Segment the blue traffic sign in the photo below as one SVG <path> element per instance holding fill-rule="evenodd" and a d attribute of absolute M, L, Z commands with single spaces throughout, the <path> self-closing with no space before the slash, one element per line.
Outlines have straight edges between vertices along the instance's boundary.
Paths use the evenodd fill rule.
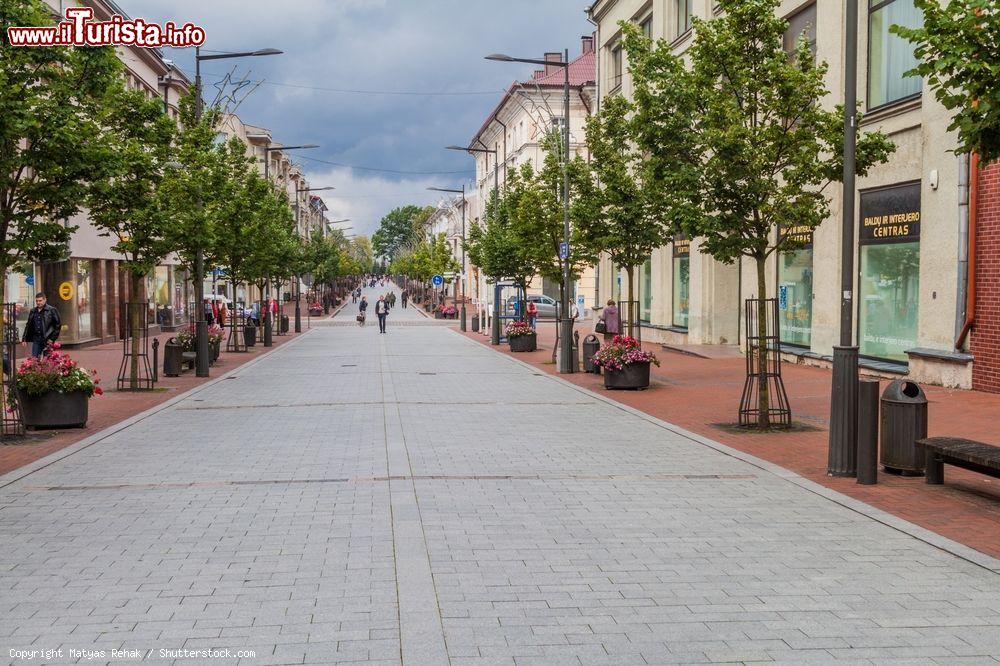
<path fill-rule="evenodd" d="M 432 278 L 432 284 L 436 286 L 440 286 L 444 283 L 444 279 L 443 276 L 439 275 L 434 275 Z"/>
<path fill-rule="evenodd" d="M 559 253 L 560 259 L 564 260 L 568 258 L 569 254 L 569 244 L 565 242 L 559 243 Z"/>
<path fill-rule="evenodd" d="M 27 275 L 25 279 L 25 283 L 29 286 L 33 286 L 35 283 L 35 279 L 33 275 Z"/>

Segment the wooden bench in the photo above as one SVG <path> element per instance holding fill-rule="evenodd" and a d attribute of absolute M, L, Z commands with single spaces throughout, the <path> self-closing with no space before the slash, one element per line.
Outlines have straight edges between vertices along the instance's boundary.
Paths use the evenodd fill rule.
<path fill-rule="evenodd" d="M 917 444 L 924 447 L 927 484 L 944 484 L 944 464 L 948 464 L 995 477 L 1000 477 L 1000 447 L 985 443 L 967 439 L 948 437 L 933 437 L 917 440 Z"/>

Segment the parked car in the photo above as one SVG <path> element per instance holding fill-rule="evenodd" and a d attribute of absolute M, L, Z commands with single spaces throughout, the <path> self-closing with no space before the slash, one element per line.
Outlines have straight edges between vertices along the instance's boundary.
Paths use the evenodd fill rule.
<path fill-rule="evenodd" d="M 538 312 L 538 319 L 555 319 L 557 310 L 557 300 L 544 294 L 528 294 L 527 300 L 536 304 Z M 518 296 L 510 296 L 507 303 L 509 311 L 517 312 Z"/>

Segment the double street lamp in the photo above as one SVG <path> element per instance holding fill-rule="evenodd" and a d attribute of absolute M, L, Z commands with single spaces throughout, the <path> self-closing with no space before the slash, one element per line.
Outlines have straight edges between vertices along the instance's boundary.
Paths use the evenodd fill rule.
<path fill-rule="evenodd" d="M 271 146 L 269 142 L 264 148 L 264 159 L 265 165 L 264 172 L 265 180 L 270 181 L 270 152 L 281 152 L 293 150 L 318 148 L 318 144 L 308 144 L 288 146 Z M 263 336 L 263 343 L 264 347 L 271 347 L 273 343 L 272 332 L 272 324 L 270 316 L 270 307 L 268 303 L 266 310 L 263 314 L 263 321 L 264 325 Z M 300 315 L 298 311 L 299 304 L 296 302 L 296 327 L 295 332 L 301 332 Z M 268 280 L 267 287 L 268 294 L 270 292 L 270 280 Z M 278 325 L 280 326 L 281 322 L 279 317 Z M 298 209 L 297 202 L 296 196 L 296 209 Z"/>
<path fill-rule="evenodd" d="M 560 334 L 559 365 L 558 369 L 559 373 L 571 373 L 575 371 L 572 342 L 573 322 L 569 309 L 570 269 L 570 220 L 569 185 L 570 137 L 569 132 L 570 102 L 569 54 L 566 49 L 562 62 L 525 58 L 517 58 L 503 54 L 494 54 L 486 56 L 487 60 L 524 63 L 545 66 L 562 67 L 564 72 L 564 113 L 562 125 L 563 171 L 564 235 L 562 246 L 559 253 L 562 266 L 562 276 Z"/>
<path fill-rule="evenodd" d="M 301 294 L 301 276 L 296 272 L 295 279 L 295 298 L 294 321 L 294 333 L 301 333 L 302 329 L 301 324 L 301 306 L 300 302 Z M 314 188 L 296 188 L 296 201 L 295 205 L 296 215 L 296 230 L 299 231 L 300 221 L 300 207 L 299 196 L 301 193 L 334 190 L 334 186 Z"/>
<path fill-rule="evenodd" d="M 449 193 L 462 194 L 462 261 L 460 277 L 461 294 L 460 317 L 460 330 L 464 332 L 467 330 L 467 315 L 465 297 L 465 279 L 466 263 L 465 246 L 466 224 L 466 205 L 467 205 L 464 182 L 462 188 L 458 189 L 432 187 L 428 187 L 427 190 Z"/>
<path fill-rule="evenodd" d="M 204 248 L 200 246 L 196 249 L 194 261 L 194 289 L 197 296 L 197 306 L 195 310 L 196 376 L 201 377 L 209 377 L 209 358 L 208 325 L 205 317 L 204 298 L 204 280 L 205 276 L 204 257 Z M 272 48 L 253 51 L 224 53 L 201 55 L 201 47 L 196 47 L 196 65 L 195 88 L 196 97 L 195 112 L 195 121 L 199 124 L 203 113 L 201 66 L 202 61 L 277 55 L 283 52 Z M 201 204 L 199 196 L 199 209 Z"/>

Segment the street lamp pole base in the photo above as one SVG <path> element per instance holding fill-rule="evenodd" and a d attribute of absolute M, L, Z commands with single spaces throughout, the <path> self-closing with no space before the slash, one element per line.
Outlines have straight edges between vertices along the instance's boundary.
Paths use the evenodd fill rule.
<path fill-rule="evenodd" d="M 834 346 L 833 363 L 828 462 L 828 475 L 839 477 L 855 477 L 857 472 L 858 416 L 859 373 L 858 366 L 859 350 L 857 346 Z"/>
<path fill-rule="evenodd" d="M 460 310 L 460 329 L 463 333 L 467 331 L 467 314 L 465 302 L 463 300 Z"/>
<path fill-rule="evenodd" d="M 571 374 L 576 372 L 576 365 L 573 350 L 573 318 L 564 318 L 559 322 L 560 330 L 560 346 L 558 356 L 559 360 L 558 371 L 561 374 Z"/>
<path fill-rule="evenodd" d="M 196 377 L 209 377 L 209 354 L 208 325 L 207 321 L 203 320 L 196 321 Z"/>

